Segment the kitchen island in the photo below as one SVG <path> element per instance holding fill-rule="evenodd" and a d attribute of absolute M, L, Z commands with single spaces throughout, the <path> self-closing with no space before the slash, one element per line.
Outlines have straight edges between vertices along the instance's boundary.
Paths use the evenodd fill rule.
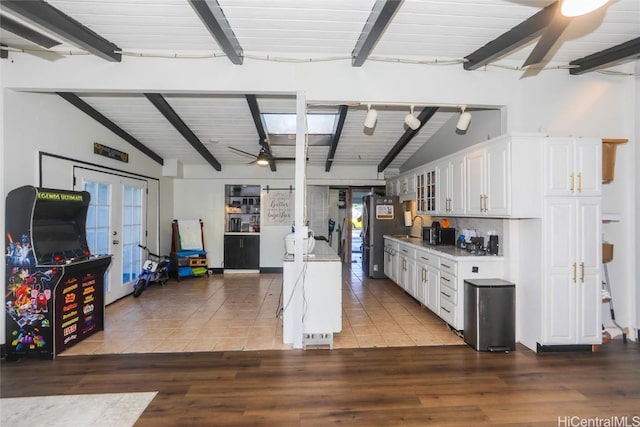
<path fill-rule="evenodd" d="M 313 253 L 303 256 L 302 271 L 296 272 L 293 255 L 285 255 L 283 262 L 283 290 L 282 297 L 283 315 L 283 343 L 288 344 L 293 344 L 294 348 L 304 348 L 310 345 L 329 345 L 332 349 L 333 339 L 333 334 L 342 331 L 342 265 L 341 260 L 336 251 L 325 241 L 316 241 Z"/>

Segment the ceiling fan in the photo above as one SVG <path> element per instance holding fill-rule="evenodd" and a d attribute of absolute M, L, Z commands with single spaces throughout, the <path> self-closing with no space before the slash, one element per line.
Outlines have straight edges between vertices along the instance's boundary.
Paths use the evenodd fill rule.
<path fill-rule="evenodd" d="M 256 164 L 261 166 L 265 166 L 269 165 L 270 161 L 295 161 L 295 157 L 277 157 L 273 156 L 268 148 L 261 144 L 261 147 L 258 155 L 252 154 L 250 153 L 232 146 L 228 147 L 230 150 L 238 154 L 255 159 L 248 164 Z"/>
<path fill-rule="evenodd" d="M 550 5 L 541 12 L 543 14 L 547 13 L 551 14 L 549 24 L 545 27 L 539 40 L 524 63 L 522 67 L 540 63 L 551 49 L 574 18 L 595 11 L 606 4 L 609 0 L 559 0 Z"/>

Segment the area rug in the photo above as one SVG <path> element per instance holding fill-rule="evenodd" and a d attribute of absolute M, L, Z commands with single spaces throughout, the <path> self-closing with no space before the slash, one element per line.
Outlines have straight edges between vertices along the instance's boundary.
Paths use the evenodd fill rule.
<path fill-rule="evenodd" d="M 0 426 L 29 427 L 44 425 L 51 427 L 87 426 L 96 427 L 128 427 L 133 425 L 158 392 L 143 392 L 139 393 L 120 393 L 77 395 L 43 396 L 18 398 L 0 398 Z"/>

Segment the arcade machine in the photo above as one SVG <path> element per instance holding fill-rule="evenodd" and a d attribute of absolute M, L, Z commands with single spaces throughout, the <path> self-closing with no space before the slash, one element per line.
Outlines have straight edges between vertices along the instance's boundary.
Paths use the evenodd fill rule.
<path fill-rule="evenodd" d="M 58 354 L 104 328 L 104 276 L 111 262 L 111 255 L 91 256 L 86 239 L 86 219 L 90 198 L 89 193 L 24 186 L 11 191 L 6 197 L 6 299 L 6 351 L 8 359 L 15 359 L 25 356 L 53 359 Z"/>

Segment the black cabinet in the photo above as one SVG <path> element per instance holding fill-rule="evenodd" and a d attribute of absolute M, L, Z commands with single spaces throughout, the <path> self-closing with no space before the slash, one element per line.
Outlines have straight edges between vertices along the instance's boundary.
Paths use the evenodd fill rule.
<path fill-rule="evenodd" d="M 232 235 L 225 235 L 224 244 L 224 269 L 259 269 L 260 265 L 260 236 L 247 234 L 234 234 Z"/>

